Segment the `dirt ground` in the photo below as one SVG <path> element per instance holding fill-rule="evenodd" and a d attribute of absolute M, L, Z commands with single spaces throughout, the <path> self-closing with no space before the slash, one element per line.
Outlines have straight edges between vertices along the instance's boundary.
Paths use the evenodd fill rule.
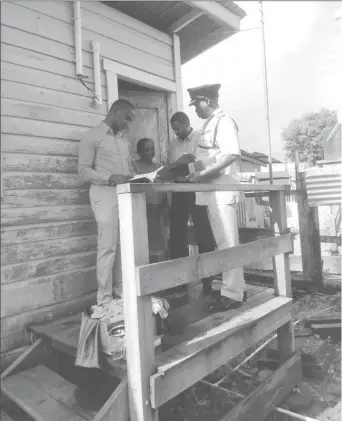
<path fill-rule="evenodd" d="M 165 421 L 214 421 L 219 420 L 242 399 L 240 395 L 246 395 L 254 390 L 271 372 L 257 364 L 259 353 L 242 368 L 243 373 L 236 372 L 232 375 L 231 370 L 248 355 L 262 343 L 262 342 L 246 353 L 241 355 L 227 366 L 222 367 L 206 379 L 212 383 L 222 378 L 225 374 L 229 374 L 228 379 L 219 386 L 229 390 L 229 394 L 219 389 L 214 389 L 202 382 L 198 382 L 195 386 L 184 392 L 162 407 L 160 411 L 160 420 Z M 294 411 L 290 403 L 285 400 L 281 406 L 285 409 L 290 409 L 297 413 L 322 421 L 336 421 L 341 419 L 341 336 L 323 338 L 335 348 L 336 354 L 324 379 L 322 380 L 303 377 L 302 385 L 306 386 L 312 393 L 314 398 L 309 408 Z M 341 276 L 325 276 L 325 288 L 319 292 L 298 290 L 294 297 L 293 320 L 300 320 L 319 312 L 319 316 L 341 314 Z M 274 412 L 266 419 L 276 421 L 291 420 L 288 416 Z M 306 341 L 309 347 L 321 340 L 316 336 L 309 336 Z M 295 329 L 299 330 L 304 329 L 303 323 L 299 323 Z"/>

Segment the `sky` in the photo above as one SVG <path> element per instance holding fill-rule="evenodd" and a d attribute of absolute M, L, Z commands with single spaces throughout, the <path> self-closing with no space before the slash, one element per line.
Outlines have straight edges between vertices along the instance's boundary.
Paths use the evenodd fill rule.
<path fill-rule="evenodd" d="M 271 134 L 272 156 L 284 161 L 284 154 L 281 133 L 292 119 L 299 118 L 305 113 L 318 110 L 323 107 L 334 109 L 340 108 L 342 99 L 342 41 L 342 34 L 335 17 L 337 11 L 341 6 L 342 2 L 334 1 L 263 1 L 264 17 Z M 241 31 L 182 66 L 184 112 L 188 113 L 194 128 L 200 128 L 204 122 L 195 115 L 193 107 L 188 107 L 189 96 L 186 89 L 195 86 L 210 83 L 221 83 L 220 105 L 238 122 L 241 148 L 250 152 L 262 152 L 268 154 L 268 145 L 262 60 L 262 41 L 260 27 L 260 7 L 257 1 L 235 1 L 248 14 L 241 22 Z"/>

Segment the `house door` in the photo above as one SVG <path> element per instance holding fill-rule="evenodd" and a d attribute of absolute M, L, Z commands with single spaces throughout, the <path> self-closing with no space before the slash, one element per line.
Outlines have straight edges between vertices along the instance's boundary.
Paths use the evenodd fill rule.
<path fill-rule="evenodd" d="M 124 98 L 131 102 L 136 108 L 136 116 L 129 130 L 128 137 L 131 143 L 131 148 L 132 158 L 136 160 L 136 147 L 138 140 L 144 137 L 148 137 L 154 140 L 156 153 L 155 159 L 157 163 L 162 163 L 166 157 L 166 152 L 169 144 L 168 125 L 167 102 L 166 93 L 147 90 L 145 91 L 137 91 L 120 89 L 120 84 L 119 86 L 119 98 Z"/>

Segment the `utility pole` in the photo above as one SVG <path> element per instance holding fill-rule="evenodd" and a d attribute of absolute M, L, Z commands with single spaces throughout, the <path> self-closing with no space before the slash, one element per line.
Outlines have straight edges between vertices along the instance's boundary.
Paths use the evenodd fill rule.
<path fill-rule="evenodd" d="M 272 156 L 271 137 L 270 130 L 269 107 L 268 85 L 267 76 L 266 48 L 265 41 L 264 24 L 263 5 L 263 1 L 261 0 L 259 1 L 260 11 L 261 32 L 262 44 L 262 55 L 264 90 L 265 112 L 266 121 L 267 129 L 267 134 L 269 150 L 269 155 L 268 159 L 269 163 L 269 170 L 270 184 L 273 184 L 273 179 Z"/>

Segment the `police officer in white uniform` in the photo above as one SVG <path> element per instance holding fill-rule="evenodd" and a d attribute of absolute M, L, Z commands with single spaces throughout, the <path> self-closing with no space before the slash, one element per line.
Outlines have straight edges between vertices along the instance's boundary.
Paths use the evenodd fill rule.
<path fill-rule="evenodd" d="M 202 136 L 197 149 L 196 160 L 207 160 L 214 157 L 214 162 L 202 171 L 196 172 L 187 177 L 190 182 L 222 184 L 240 183 L 236 175 L 240 170 L 240 151 L 237 126 L 233 119 L 219 107 L 218 102 L 220 84 L 214 84 L 188 89 L 191 100 L 190 105 L 195 105 L 197 115 L 202 119 L 206 120 L 203 126 Z M 233 192 L 214 192 L 196 193 L 196 204 L 206 206 L 211 226 L 218 250 L 238 246 L 239 242 L 236 205 L 244 198 L 243 192 Z M 237 268 L 222 274 L 223 282 L 220 297 L 209 306 L 210 310 L 214 312 L 227 311 L 238 307 L 247 299 L 246 292 L 246 287 L 243 274 L 243 268 Z"/>

